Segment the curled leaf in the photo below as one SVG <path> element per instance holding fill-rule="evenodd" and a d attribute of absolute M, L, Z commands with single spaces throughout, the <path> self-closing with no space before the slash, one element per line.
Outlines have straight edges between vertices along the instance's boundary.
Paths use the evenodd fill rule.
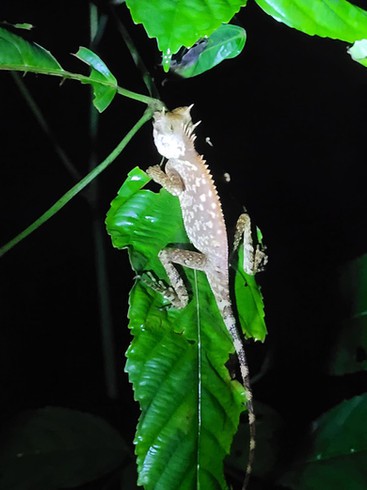
<path fill-rule="evenodd" d="M 246 40 L 246 31 L 241 27 L 227 24 L 223 24 L 211 35 L 207 38 L 201 40 L 183 54 L 180 60 L 173 59 L 171 63 L 171 70 L 183 77 L 187 78 L 196 76 L 209 70 L 223 61 L 223 60 L 235 57 L 240 54 L 244 47 Z"/>
<path fill-rule="evenodd" d="M 102 112 L 109 106 L 117 92 L 117 81 L 106 65 L 97 54 L 85 47 L 81 47 L 75 55 L 75 56 L 86 63 L 91 67 L 91 73 L 89 79 L 85 82 L 92 85 L 95 98 L 93 102 L 98 111 Z"/>

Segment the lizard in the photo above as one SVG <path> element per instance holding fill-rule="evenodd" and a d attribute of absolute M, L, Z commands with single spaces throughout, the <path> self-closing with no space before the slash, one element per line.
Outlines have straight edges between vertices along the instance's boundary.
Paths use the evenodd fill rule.
<path fill-rule="evenodd" d="M 174 264 L 201 271 L 205 273 L 223 321 L 231 337 L 238 358 L 247 404 L 250 435 L 249 455 L 243 489 L 247 486 L 252 469 L 255 451 L 255 418 L 248 366 L 242 338 L 238 330 L 230 297 L 229 278 L 228 238 L 220 199 L 208 166 L 203 158 L 197 152 L 194 144 L 196 137 L 194 130 L 200 122 L 193 124 L 190 113 L 191 107 L 179 107 L 170 112 L 154 112 L 153 137 L 158 152 L 167 159 L 164 170 L 158 165 L 151 166 L 145 171 L 153 180 L 179 199 L 186 234 L 196 251 L 171 248 L 165 248 L 159 252 L 159 258 L 166 272 L 171 285 L 166 293 L 166 298 L 170 300 L 172 307 L 183 308 L 187 305 L 189 298 L 185 284 Z M 259 262 L 263 253 L 259 248 L 255 250 L 251 241 L 245 244 L 245 252 L 254 251 L 259 257 L 254 259 L 254 263 Z M 249 215 L 245 214 L 238 219 L 245 229 L 249 230 Z M 236 246 L 239 241 L 238 232 L 235 239 Z"/>

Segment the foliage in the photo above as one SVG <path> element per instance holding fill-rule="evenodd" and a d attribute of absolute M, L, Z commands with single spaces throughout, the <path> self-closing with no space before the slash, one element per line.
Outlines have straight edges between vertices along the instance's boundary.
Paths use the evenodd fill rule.
<path fill-rule="evenodd" d="M 131 12 L 132 17 L 136 23 L 142 23 L 148 35 L 157 39 L 158 45 L 163 54 L 163 68 L 168 71 L 172 55 L 176 53 L 181 46 L 190 47 L 200 39 L 210 35 L 224 23 L 229 22 L 235 13 L 239 11 L 240 7 L 246 5 L 246 0 L 230 0 L 226 2 L 209 0 L 197 0 L 193 2 L 186 0 L 180 2 L 168 0 L 128 0 L 127 5 Z"/>
<path fill-rule="evenodd" d="M 335 375 L 340 375 L 352 373 L 356 373 L 367 370 L 367 320 L 366 316 L 367 306 L 367 256 L 365 255 L 346 265 L 341 272 L 339 287 L 343 301 L 348 307 L 348 316 L 342 322 L 342 327 L 333 344 L 330 358 L 329 369 L 330 374 Z"/>
<path fill-rule="evenodd" d="M 162 104 L 155 100 L 146 96 L 132 92 L 117 86 L 116 80 L 103 61 L 97 55 L 87 48 L 80 48 L 76 55 L 79 59 L 88 64 L 91 68 L 91 72 L 89 76 L 74 73 L 64 70 L 52 54 L 44 48 L 35 43 L 26 41 L 21 37 L 0 26 L 0 70 L 5 70 L 20 71 L 26 73 L 30 72 L 60 77 L 66 79 L 73 79 L 92 86 L 94 93 L 94 105 L 98 111 L 103 112 L 109 105 L 112 101 L 116 93 L 153 105 L 155 109 L 161 108 Z"/>
<path fill-rule="evenodd" d="M 353 42 L 367 37 L 367 12 L 351 4 L 345 0 L 277 0 L 276 2 L 267 0 L 256 0 L 256 3 L 268 14 L 277 20 L 284 23 L 293 28 L 310 35 L 316 35 L 333 39 L 337 39 L 349 42 Z"/>
<path fill-rule="evenodd" d="M 282 483 L 293 489 L 302 490 L 308 490 L 328 488 L 347 488 L 351 490 L 364 490 L 366 485 L 366 470 L 365 465 L 367 450 L 367 428 L 365 423 L 367 415 L 367 393 L 343 402 L 327 412 L 314 422 L 311 433 L 302 442 L 302 451 L 306 453 L 297 456 L 291 468 L 282 479 Z"/>
<path fill-rule="evenodd" d="M 49 407 L 44 409 L 30 410 L 20 414 L 1 432 L 0 445 L 0 489 L 5 490 L 47 490 L 79 486 L 102 476 L 121 466 L 128 455 L 127 447 L 118 432 L 103 420 L 90 414 L 58 407 Z"/>
<path fill-rule="evenodd" d="M 138 277 L 130 296 L 130 327 L 134 339 L 127 353 L 128 361 L 126 367 L 142 412 L 135 439 L 138 458 L 139 482 L 146 488 L 194 488 L 199 485 L 205 488 L 227 488 L 223 474 L 223 460 L 229 450 L 245 400 L 242 386 L 236 381 L 231 380 L 225 364 L 233 350 L 233 346 L 219 314 L 204 274 L 186 270 L 194 298 L 184 310 L 167 309 L 163 297 L 145 284 L 144 276 L 148 272 L 166 280 L 157 253 L 169 243 L 189 244 L 184 230 L 177 198 L 162 190 L 157 194 L 140 188 L 150 180 L 145 173 L 136 168 L 129 175 L 112 204 L 105 223 L 116 248 L 128 248 L 131 264 Z M 265 334 L 262 312 L 261 319 L 253 325 L 263 325 L 255 334 L 263 338 Z M 246 317 L 246 303 L 238 303 L 242 313 Z M 247 327 L 251 333 L 252 324 L 247 321 Z M 251 287 L 245 287 L 242 281 L 242 289 L 249 291 Z M 239 262 L 239 273 L 244 274 Z"/>
<path fill-rule="evenodd" d="M 150 287 L 150 273 L 162 280 L 166 279 L 156 253 L 170 243 L 188 244 L 176 200 L 162 189 L 158 194 L 142 188 L 148 183 L 147 175 L 137 168 L 129 174 L 112 204 L 106 220 L 107 228 L 115 247 L 128 249 L 132 267 L 138 275 L 130 295 L 129 325 L 134 338 L 128 350 L 126 368 L 142 411 L 135 439 L 140 484 L 149 489 L 227 488 L 223 468 L 223 460 L 229 453 L 245 402 L 243 388 L 230 375 L 226 365 L 233 352 L 233 347 L 222 322 L 204 275 L 198 272 L 185 271 L 193 299 L 183 312 L 169 309 L 160 295 Z M 9 427 L 0 447 L 1 488 L 65 488 L 85 483 L 121 466 L 127 450 L 116 432 L 94 417 L 60 409 L 48 409 L 29 413 Z M 182 77 L 197 76 L 243 51 L 247 34 L 242 27 L 227 24 L 247 1 L 231 0 L 225 3 L 220 0 L 126 0 L 134 22 L 143 24 L 148 35 L 156 39 L 163 56 L 163 67 L 166 71 L 170 68 Z M 292 465 L 278 480 L 281 484 L 302 490 L 334 487 L 340 484 L 351 490 L 359 490 L 365 487 L 366 470 L 363 464 L 367 448 L 365 425 L 367 398 L 364 394 L 343 402 L 317 418 L 307 436 L 301 440 Z M 4 22 L 6 28 L 0 27 L 0 70 L 30 72 L 76 80 L 91 87 L 94 94 L 94 105 L 99 112 L 105 112 L 117 94 L 148 104 L 148 111 L 123 140 L 118 152 L 65 195 L 39 224 L 28 231 L 21 239 L 43 223 L 106 168 L 154 111 L 165 107 L 161 101 L 121 88 L 103 60 L 90 49 L 81 47 L 75 56 L 90 67 L 89 75 L 68 72 L 47 49 L 16 35 Z M 349 52 L 353 59 L 366 67 L 367 12 L 343 0 L 255 0 L 261 9 L 276 20 L 304 33 L 354 43 Z M 335 342 L 329 365 L 330 372 L 336 376 L 366 370 L 366 342 L 364 308 L 357 306 L 345 323 L 345 328 Z M 266 335 L 261 292 L 253 279 L 243 272 L 241 249 L 236 259 L 234 287 L 241 326 L 246 336 L 263 341 Z M 354 289 L 347 292 L 354 298 L 366 298 L 364 258 L 350 269 L 358 272 L 362 280 L 350 282 Z M 273 459 L 271 467 L 256 471 L 259 477 L 274 479 L 281 443 L 279 438 L 277 444 L 269 443 Z M 279 416 L 264 409 L 271 430 L 283 426 Z M 12 28 L 29 29 L 29 24 L 17 24 Z M 173 57 L 181 48 L 186 48 L 179 57 Z M 260 442 L 260 453 L 267 454 Z M 3 253 L 20 240 L 15 240 Z M 85 456 L 90 461 L 84 466 Z"/>
<path fill-rule="evenodd" d="M 224 60 L 238 56 L 243 49 L 246 41 L 246 31 L 242 28 L 238 26 L 227 24 L 222 24 L 211 36 L 184 52 L 180 60 L 172 60 L 170 66 L 173 71 L 179 75 L 186 78 L 193 77 L 201 74 L 219 64 Z"/>
<path fill-rule="evenodd" d="M 143 24 L 148 36 L 156 38 L 158 46 L 162 53 L 162 63 L 165 71 L 169 70 L 172 56 L 183 46 L 190 48 L 201 39 L 206 38 L 210 40 L 215 30 L 223 23 L 228 23 L 240 8 L 245 6 L 247 2 L 243 0 L 232 0 L 225 4 L 220 0 L 184 0 L 176 3 L 169 0 L 127 0 L 127 4 L 135 22 Z M 276 20 L 309 35 L 316 35 L 349 42 L 359 41 L 367 38 L 367 12 L 345 0 L 256 0 L 256 2 L 265 12 Z M 216 65 L 208 62 L 205 67 L 206 71 Z M 193 67 L 191 76 L 196 74 Z M 232 52 L 228 57 L 232 57 L 236 52 Z M 204 71 L 202 67 L 200 72 Z"/>

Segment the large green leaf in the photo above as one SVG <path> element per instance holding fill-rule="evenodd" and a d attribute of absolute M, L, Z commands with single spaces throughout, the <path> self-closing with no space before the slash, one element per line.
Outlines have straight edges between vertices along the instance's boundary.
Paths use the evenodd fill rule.
<path fill-rule="evenodd" d="M 89 414 L 58 407 L 47 408 L 24 412 L 11 421 L 1 433 L 0 442 L 0 490 L 47 490 L 76 487 L 98 478 L 122 465 L 128 454 L 127 447 L 117 431 L 107 424 L 104 420 Z"/>
<path fill-rule="evenodd" d="M 148 35 L 157 39 L 158 45 L 163 54 L 163 68 L 168 71 L 172 55 L 176 53 L 182 45 L 188 48 L 192 46 L 200 39 L 211 35 L 223 23 L 229 22 L 242 6 L 246 6 L 247 0 L 131 0 L 127 0 L 127 4 L 130 10 L 134 22 L 143 24 Z"/>
<path fill-rule="evenodd" d="M 312 435 L 301 445 L 309 448 L 306 454 L 298 457 L 293 465 L 292 469 L 280 482 L 293 489 L 300 490 L 333 489 L 366 490 L 367 474 L 367 395 L 362 395 L 341 403 L 326 413 L 314 422 Z"/>
<path fill-rule="evenodd" d="M 282 22 L 289 26 L 308 34 L 351 42 L 362 39 L 367 38 L 367 12 L 358 7 L 353 5 L 345 0 L 256 0 L 256 3 L 268 14 L 278 21 Z"/>
<path fill-rule="evenodd" d="M 179 62 L 172 61 L 171 65 L 171 69 L 176 73 L 183 77 L 187 78 L 196 76 L 209 70 L 223 61 L 237 56 L 243 50 L 246 40 L 246 31 L 242 28 L 238 26 L 227 24 L 223 24 L 209 37 L 189 50 L 185 54 Z"/>
<path fill-rule="evenodd" d="M 173 489 L 214 488 L 227 489 L 223 474 L 223 459 L 230 449 L 233 436 L 237 429 L 240 415 L 245 400 L 243 387 L 236 381 L 232 380 L 225 365 L 234 348 L 223 323 L 204 274 L 190 270 L 185 270 L 185 275 L 190 286 L 192 299 L 186 309 L 180 310 L 165 307 L 166 301 L 143 280 L 137 279 L 130 296 L 130 327 L 134 339 L 128 351 L 126 368 L 142 411 L 135 439 L 138 460 L 139 482 L 147 489 Z M 128 248 L 133 269 L 144 279 L 144 271 L 150 271 L 162 279 L 167 279 L 157 256 L 160 250 L 170 244 L 188 244 L 182 221 L 178 200 L 163 189 L 157 194 L 142 188 L 148 180 L 146 174 L 137 168 L 130 174 L 113 202 L 105 223 L 116 248 Z"/>
<path fill-rule="evenodd" d="M 366 314 L 367 310 L 367 255 L 364 255 L 346 265 L 341 272 L 339 286 L 344 303 L 348 309 L 348 317 L 342 321 L 342 327 L 337 336 L 334 340 L 331 352 L 329 367 L 330 373 L 334 375 L 342 375 L 367 370 L 367 318 Z"/>

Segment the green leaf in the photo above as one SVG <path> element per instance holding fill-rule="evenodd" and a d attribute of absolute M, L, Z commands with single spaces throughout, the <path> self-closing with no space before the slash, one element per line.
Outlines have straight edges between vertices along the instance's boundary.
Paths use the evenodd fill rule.
<path fill-rule="evenodd" d="M 263 300 L 260 288 L 256 281 L 255 277 L 246 273 L 243 268 L 243 245 L 241 244 L 238 255 L 238 264 L 236 268 L 235 281 L 235 292 L 236 302 L 240 323 L 245 336 L 254 338 L 256 340 L 264 341 L 267 333 Z"/>
<path fill-rule="evenodd" d="M 16 35 L 6 29 L 0 27 L 0 68 L 27 72 L 28 71 L 36 71 L 42 73 L 50 71 L 62 71 L 62 67 L 51 54 L 51 53 L 42 47 L 35 43 L 31 43 Z"/>
<path fill-rule="evenodd" d="M 9 70 L 27 72 L 31 72 L 77 80 L 82 83 L 92 85 L 95 97 L 94 102 L 95 107 L 101 112 L 111 103 L 116 93 L 145 103 L 158 108 L 162 107 L 162 103 L 156 99 L 118 87 L 115 77 L 111 74 L 104 62 L 93 52 L 85 48 L 80 48 L 77 55 L 80 59 L 91 66 L 91 73 L 90 78 L 81 74 L 73 73 L 64 70 L 54 57 L 46 50 L 37 44 L 29 42 L 7 30 L 0 27 L 0 70 Z"/>
<path fill-rule="evenodd" d="M 139 274 L 146 270 L 157 270 L 159 275 L 165 274 L 158 257 L 158 252 L 167 245 L 166 237 L 170 233 L 170 243 L 189 243 L 184 230 L 178 200 L 164 191 L 158 195 L 146 190 L 140 190 L 150 179 L 145 172 L 137 167 L 129 173 L 128 177 L 119 191 L 117 197 L 112 201 L 110 210 L 107 215 L 106 222 L 108 232 L 111 236 L 112 242 L 115 247 L 121 249 L 129 247 L 130 258 L 134 271 Z"/>
<path fill-rule="evenodd" d="M 182 58 L 179 63 L 172 61 L 171 68 L 174 72 L 185 78 L 193 77 L 209 70 L 223 61 L 237 56 L 243 50 L 246 40 L 246 31 L 241 27 L 227 24 L 223 24 L 206 40 L 202 41 L 203 47 L 199 44 L 190 49 Z"/>
<path fill-rule="evenodd" d="M 337 375 L 359 372 L 367 369 L 367 264 L 367 255 L 365 255 L 347 264 L 341 272 L 339 286 L 344 304 L 348 307 L 349 313 L 349 317 L 342 322 L 342 327 L 338 333 L 331 350 L 329 369 L 330 374 Z"/>
<path fill-rule="evenodd" d="M 90 414 L 58 407 L 47 408 L 24 412 L 9 423 L 1 435 L 0 442 L 0 489 L 5 490 L 48 490 L 75 487 L 97 478 L 119 467 L 127 456 L 127 447 L 118 432 L 101 419 Z"/>
<path fill-rule="evenodd" d="M 348 53 L 349 53 L 353 60 L 361 64 L 366 67 L 367 67 L 367 39 L 362 39 L 364 40 L 356 41 L 350 49 L 348 49 Z"/>
<path fill-rule="evenodd" d="M 94 94 L 94 105 L 99 112 L 103 112 L 111 103 L 117 92 L 118 87 L 116 78 L 112 74 L 104 62 L 100 58 L 100 57 L 86 47 L 80 47 L 78 51 L 75 55 L 78 58 L 83 61 L 91 67 L 90 79 L 85 82 L 92 85 Z M 102 81 L 104 85 L 100 85 Z"/>
<path fill-rule="evenodd" d="M 302 447 L 309 447 L 308 453 L 298 457 L 293 465 L 293 469 L 282 478 L 281 483 L 297 490 L 332 489 L 365 490 L 367 478 L 367 468 L 366 464 L 367 452 L 367 395 L 354 397 L 350 400 L 343 402 L 326 413 L 314 422 L 313 431 L 307 440 L 303 442 Z"/>
<path fill-rule="evenodd" d="M 134 22 L 143 24 L 148 36 L 157 39 L 159 49 L 163 54 L 163 69 L 168 72 L 172 55 L 176 53 L 183 46 L 188 48 L 192 46 L 200 39 L 210 35 L 224 23 L 228 23 L 241 7 L 246 5 L 247 0 L 206 0 L 127 0 L 127 5 L 130 10 Z"/>
<path fill-rule="evenodd" d="M 256 3 L 268 14 L 278 21 L 305 33 L 311 35 L 316 35 L 351 42 L 362 39 L 367 38 L 367 12 L 358 7 L 344 0 L 257 0 Z"/>
<path fill-rule="evenodd" d="M 187 307 L 181 310 L 167 308 L 166 301 L 143 280 L 138 277 L 130 294 L 129 325 L 134 338 L 128 350 L 126 368 L 142 412 L 135 438 L 139 477 L 139 483 L 147 489 L 168 490 L 173 489 L 212 488 L 227 489 L 223 474 L 223 460 L 229 452 L 233 436 L 237 429 L 244 401 L 244 391 L 241 384 L 231 379 L 225 365 L 234 349 L 204 274 L 186 269 L 185 274 L 192 298 Z M 157 194 L 141 188 L 147 180 L 140 169 L 134 169 L 129 175 L 112 204 L 107 216 L 106 225 L 115 248 L 128 248 L 133 269 L 142 277 L 149 271 L 162 280 L 166 279 L 165 272 L 158 258 L 158 251 L 170 244 L 189 244 L 184 229 L 178 200 L 163 189 Z M 247 440 L 242 442 L 244 446 L 248 444 Z"/>

